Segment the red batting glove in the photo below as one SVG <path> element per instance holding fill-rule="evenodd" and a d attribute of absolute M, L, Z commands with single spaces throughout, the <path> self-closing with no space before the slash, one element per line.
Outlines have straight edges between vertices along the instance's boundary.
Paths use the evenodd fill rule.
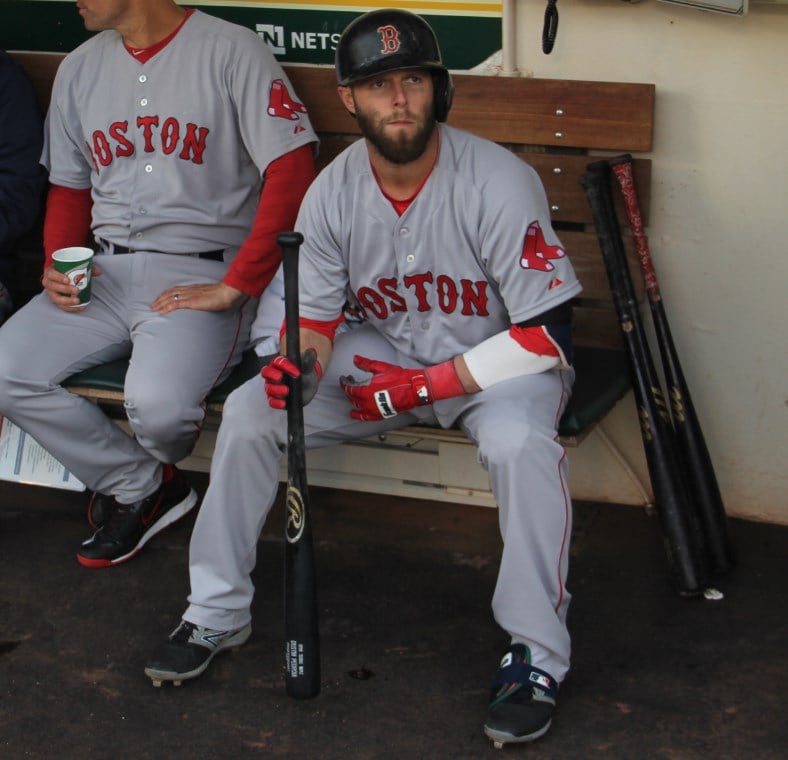
<path fill-rule="evenodd" d="M 340 378 L 340 385 L 353 406 L 349 416 L 355 419 L 368 421 L 389 418 L 418 406 L 432 404 L 436 400 L 447 398 L 465 393 L 454 368 L 452 360 L 426 369 L 410 369 L 356 355 L 353 362 L 358 368 L 373 375 L 369 381 L 359 382 L 350 376 Z"/>
<path fill-rule="evenodd" d="M 271 407 L 277 409 L 286 409 L 289 395 L 289 389 L 288 378 L 295 379 L 302 375 L 302 400 L 304 405 L 311 401 L 315 394 L 323 372 L 314 349 L 308 349 L 301 355 L 301 372 L 286 356 L 278 355 L 260 371 L 265 383 L 265 390 L 268 397 L 268 402 Z"/>

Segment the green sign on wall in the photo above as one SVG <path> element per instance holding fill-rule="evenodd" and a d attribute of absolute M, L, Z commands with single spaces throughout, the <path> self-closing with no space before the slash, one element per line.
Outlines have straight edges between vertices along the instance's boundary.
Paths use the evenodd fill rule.
<path fill-rule="evenodd" d="M 360 13 L 380 7 L 405 8 L 424 16 L 433 27 L 440 40 L 445 63 L 450 69 L 468 69 L 480 63 L 501 48 L 501 0 L 477 0 L 473 2 L 456 2 L 452 0 L 383 1 L 372 4 L 352 1 L 344 3 L 325 0 L 262 2 L 255 0 L 228 0 L 187 2 L 181 3 L 254 30 L 266 41 L 280 61 L 291 63 L 332 64 L 336 42 L 345 26 Z M 22 50 L 68 52 L 89 37 L 73 0 L 3 0 L 0 30 L 0 47 L 7 50 Z"/>

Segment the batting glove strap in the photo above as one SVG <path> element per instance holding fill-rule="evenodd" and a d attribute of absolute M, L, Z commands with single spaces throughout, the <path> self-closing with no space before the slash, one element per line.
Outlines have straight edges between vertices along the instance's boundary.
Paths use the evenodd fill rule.
<path fill-rule="evenodd" d="M 412 375 L 402 383 L 388 388 L 383 388 L 373 392 L 373 399 L 381 418 L 388 418 L 418 406 L 427 405 L 433 402 L 427 377 L 424 373 L 419 372 Z"/>
<path fill-rule="evenodd" d="M 432 396 L 434 401 L 455 397 L 466 393 L 465 389 L 462 384 L 456 370 L 453 358 L 439 364 L 427 368 L 426 373 Z"/>

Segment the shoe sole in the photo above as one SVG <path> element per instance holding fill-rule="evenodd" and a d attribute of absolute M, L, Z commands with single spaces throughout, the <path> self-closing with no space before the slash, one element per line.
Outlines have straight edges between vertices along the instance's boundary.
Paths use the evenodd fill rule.
<path fill-rule="evenodd" d="M 224 651 L 237 649 L 247 642 L 251 635 L 251 623 L 224 641 L 212 651 L 207 659 L 199 666 L 191 671 L 178 673 L 146 667 L 144 672 L 152 681 L 154 687 L 160 688 L 164 682 L 170 682 L 176 687 L 181 685 L 183 681 L 193 679 L 201 675 L 207 668 L 215 656 Z"/>
<path fill-rule="evenodd" d="M 96 568 L 115 566 L 127 561 L 134 557 L 152 537 L 188 513 L 197 504 L 197 493 L 191 488 L 187 497 L 169 510 L 157 521 L 151 525 L 131 552 L 113 559 L 90 559 L 77 554 L 77 561 L 85 567 Z"/>
<path fill-rule="evenodd" d="M 516 736 L 508 732 L 496 730 L 485 725 L 484 728 L 485 735 L 492 740 L 495 748 L 500 750 L 506 743 L 525 743 L 533 741 L 543 736 L 549 730 L 552 720 L 551 718 L 543 727 L 532 733 L 521 736 Z"/>

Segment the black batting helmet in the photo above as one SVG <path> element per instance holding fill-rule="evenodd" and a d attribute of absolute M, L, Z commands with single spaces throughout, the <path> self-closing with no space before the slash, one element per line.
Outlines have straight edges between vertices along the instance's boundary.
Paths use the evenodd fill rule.
<path fill-rule="evenodd" d="M 448 70 L 443 65 L 436 35 L 427 22 L 419 16 L 401 9 L 382 9 L 369 12 L 357 18 L 346 27 L 337 45 L 335 59 L 337 80 L 339 85 L 347 86 L 384 72 L 406 69 L 424 68 L 430 70 L 433 76 L 435 93 L 435 116 L 438 121 L 445 121 L 451 105 L 453 86 Z"/>

